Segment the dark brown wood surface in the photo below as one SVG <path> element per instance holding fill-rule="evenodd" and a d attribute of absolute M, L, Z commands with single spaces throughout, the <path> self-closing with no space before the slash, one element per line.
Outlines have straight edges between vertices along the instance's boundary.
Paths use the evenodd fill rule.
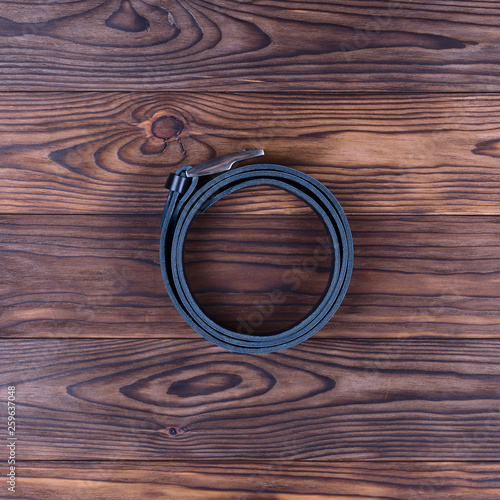
<path fill-rule="evenodd" d="M 84 462 L 25 462 L 20 470 L 19 487 L 20 495 L 10 497 L 27 499 L 54 498 L 68 500 L 87 498 L 93 495 L 110 500 L 160 499 L 165 500 L 204 500 L 216 498 L 246 500 L 303 500 L 361 498 L 369 500 L 383 500 L 401 498 L 408 500 L 442 499 L 467 500 L 478 498 L 485 500 L 498 500 L 500 467 L 495 463 L 484 464 L 457 462 L 430 463 L 420 462 L 326 462 L 282 461 L 271 463 L 263 461 L 257 463 L 239 462 L 162 462 L 112 461 L 108 463 L 88 461 Z"/>
<path fill-rule="evenodd" d="M 5 0 L 0 3 L 0 30 L 1 44 L 0 87 L 4 90 L 151 90 L 282 91 L 293 90 L 340 91 L 500 91 L 498 31 L 500 27 L 499 9 L 495 2 L 451 0 L 446 2 L 385 0 L 374 2 L 360 0 L 300 2 L 291 0 L 274 0 L 263 2 L 188 0 L 85 0 L 77 2 L 28 2 L 24 0 Z"/>
<path fill-rule="evenodd" d="M 236 354 L 208 344 L 205 340 L 45 339 L 9 341 L 1 340 L 0 361 L 2 381 L 16 387 L 19 444 L 16 451 L 19 460 L 195 460 L 227 461 L 238 460 L 289 460 L 332 461 L 343 460 L 440 461 L 445 460 L 496 461 L 500 452 L 500 403 L 497 395 L 500 377 L 500 340 L 409 339 L 396 341 L 368 339 L 311 339 L 284 352 L 261 355 Z"/>
<path fill-rule="evenodd" d="M 329 498 L 490 500 L 500 498 L 500 273 L 500 42 L 500 11 L 495 2 L 344 1 L 122 0 L 40 1 L 0 0 L 0 421 L 7 427 L 7 386 L 16 386 L 17 492 L 0 483 L 0 498 L 65 499 L 226 499 L 293 500 Z M 266 150 L 265 162 L 284 164 L 315 176 L 338 197 L 352 225 L 355 249 L 354 273 L 346 298 L 331 322 L 317 336 L 290 350 L 260 356 L 236 354 L 209 344 L 183 322 L 166 295 L 158 263 L 159 227 L 167 175 L 183 164 L 194 164 L 248 147 Z M 188 282 L 202 308 L 220 324 L 261 334 L 287 327 L 308 313 L 320 296 L 331 272 L 321 224 L 305 204 L 279 190 L 262 188 L 237 192 L 195 219 L 186 244 L 184 263 Z M 6 480 L 8 448 L 1 438 L 0 475 Z M 272 301 L 274 290 L 282 291 L 285 301 Z"/>
<path fill-rule="evenodd" d="M 500 96 L 487 94 L 391 95 L 332 95 L 282 94 L 118 93 L 3 93 L 0 98 L 0 213 L 160 213 L 166 196 L 163 186 L 166 176 L 182 164 L 196 164 L 218 155 L 249 148 L 265 148 L 266 154 L 262 161 L 289 165 L 314 176 L 332 190 L 348 214 L 500 214 Z M 219 206 L 230 213 L 264 212 L 297 213 L 299 206 L 294 198 L 263 190 L 251 194 L 244 192 Z"/>
<path fill-rule="evenodd" d="M 158 252 L 160 214 L 148 216 L 8 215 L 0 216 L 0 259 L 4 267 L 0 288 L 0 326 L 3 337 L 114 337 L 199 338 L 180 316 L 170 302 L 161 277 Z M 353 216 L 350 220 L 354 238 L 355 258 L 353 277 L 346 297 L 338 312 L 317 337 L 384 337 L 397 338 L 422 336 L 496 338 L 500 324 L 500 283 L 500 219 L 492 216 L 373 217 Z M 256 333 L 269 332 L 283 327 L 310 311 L 322 292 L 329 275 L 328 261 L 310 264 L 317 247 L 326 252 L 320 243 L 324 235 L 316 217 L 271 215 L 231 216 L 209 212 L 196 218 L 188 237 L 185 256 L 186 274 L 194 295 L 212 318 L 233 327 L 253 319 Z M 285 300 L 268 308 L 272 290 L 281 290 Z"/>

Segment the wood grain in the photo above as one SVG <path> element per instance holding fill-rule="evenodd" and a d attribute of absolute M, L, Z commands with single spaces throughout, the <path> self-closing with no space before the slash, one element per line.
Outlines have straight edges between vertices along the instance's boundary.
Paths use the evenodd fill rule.
<path fill-rule="evenodd" d="M 496 499 L 500 497 L 500 397 L 499 171 L 500 143 L 500 10 L 494 2 L 363 0 L 298 2 L 294 0 L 77 0 L 0 0 L 0 387 L 16 385 L 17 492 L 8 498 L 59 499 L 284 499 Z M 314 338 L 285 352 L 256 356 L 235 354 L 210 345 L 184 323 L 167 298 L 158 263 L 159 218 L 166 195 L 163 185 L 168 174 L 184 164 L 193 164 L 247 147 L 266 149 L 264 161 L 285 164 L 315 176 L 335 194 L 350 217 L 355 243 L 355 269 L 347 297 L 332 321 Z M 184 259 L 189 285 L 207 314 L 226 327 L 245 325 L 255 334 L 281 330 L 307 314 L 322 294 L 330 269 L 321 225 L 302 202 L 279 190 L 262 188 L 237 192 L 194 221 Z M 0 416 L 5 420 L 6 400 L 0 397 Z M 282 301 L 272 300 L 279 289 Z"/>
<path fill-rule="evenodd" d="M 248 147 L 266 149 L 264 161 L 288 165 L 312 175 L 325 184 L 337 197 L 348 214 L 500 214 L 500 169 L 498 159 L 500 155 L 500 98 L 496 95 L 354 95 L 343 97 L 324 94 L 316 95 L 149 93 L 5 93 L 0 96 L 0 213 L 160 213 L 167 194 L 163 187 L 166 177 L 180 165 L 199 163 L 217 155 L 233 152 Z M 299 207 L 295 198 L 264 190 L 243 193 L 220 205 L 220 209 L 232 213 L 296 213 Z"/>
<path fill-rule="evenodd" d="M 339 310 L 318 335 L 326 337 L 410 337 L 414 336 L 481 337 L 498 337 L 500 320 L 500 291 L 498 279 L 499 271 L 500 219 L 496 217 L 353 217 L 349 218 L 354 240 L 354 270 L 347 294 Z M 186 245 L 186 274 L 199 303 L 216 321 L 237 330 L 241 325 L 249 334 L 283 330 L 292 321 L 307 316 L 321 296 L 329 277 L 330 263 L 324 244 L 324 233 L 314 223 L 318 219 L 276 216 L 239 216 L 209 214 L 197 217 Z M 273 290 L 278 290 L 284 294 L 284 302 L 273 301 Z"/>
<path fill-rule="evenodd" d="M 499 463 L 448 463 L 390 462 L 386 463 L 368 462 L 277 462 L 273 463 L 219 462 L 147 462 L 122 461 L 116 462 L 23 462 L 19 469 L 17 494 L 9 497 L 42 500 L 51 500 L 55 497 L 62 500 L 106 499 L 111 500 L 161 499 L 168 500 L 204 500 L 217 498 L 228 500 L 316 500 L 320 498 L 343 500 L 353 497 L 374 500 L 385 500 L 389 498 L 448 500 L 469 500 L 473 498 L 496 500 L 500 496 Z"/>
<path fill-rule="evenodd" d="M 27 216 L 13 215 L 0 217 L 0 259 L 4 268 L 0 288 L 0 328 L 2 337 L 123 337 L 199 338 L 174 309 L 166 293 L 159 267 L 159 216 Z M 395 338 L 420 336 L 497 338 L 500 324 L 499 246 L 500 220 L 496 217 L 380 217 L 351 217 L 355 251 L 354 272 L 346 298 L 335 316 L 317 337 L 384 337 Z M 322 285 L 329 276 L 329 268 L 319 262 L 317 267 L 311 264 L 317 248 L 314 219 L 265 215 L 247 217 L 208 213 L 197 218 L 189 234 L 185 258 L 187 277 L 197 300 L 214 320 L 236 328 L 241 320 L 254 326 L 254 334 L 278 330 L 310 310 L 322 292 Z M 283 293 L 284 301 L 272 301 L 275 289 Z"/>
<path fill-rule="evenodd" d="M 0 384 L 16 385 L 17 460 L 198 460 L 358 460 L 433 461 L 438 460 L 499 461 L 500 403 L 498 388 L 500 377 L 500 340 L 357 340 L 312 339 L 284 352 L 255 356 L 236 354 L 208 344 L 205 340 L 81 340 L 47 339 L 0 341 Z M 1 413 L 5 414 L 5 400 L 0 403 Z"/>
<path fill-rule="evenodd" d="M 452 0 L 445 2 L 377 1 L 349 0 L 339 3 L 320 0 L 312 3 L 283 0 L 260 2 L 189 0 L 84 0 L 77 2 L 29 2 L 25 0 L 0 1 L 0 52 L 2 60 L 0 71 L 1 90 L 137 90 L 288 91 L 401 91 L 499 91 L 500 87 L 498 30 L 500 26 L 500 13 L 494 2 Z"/>

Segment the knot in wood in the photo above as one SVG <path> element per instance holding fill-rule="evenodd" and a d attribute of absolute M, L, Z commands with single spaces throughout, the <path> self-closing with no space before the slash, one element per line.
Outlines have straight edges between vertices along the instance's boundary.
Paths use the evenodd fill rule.
<path fill-rule="evenodd" d="M 155 120 L 152 124 L 151 129 L 152 134 L 156 137 L 162 139 L 167 140 L 177 136 L 181 133 L 184 128 L 184 123 L 179 119 L 173 116 L 161 116 Z"/>

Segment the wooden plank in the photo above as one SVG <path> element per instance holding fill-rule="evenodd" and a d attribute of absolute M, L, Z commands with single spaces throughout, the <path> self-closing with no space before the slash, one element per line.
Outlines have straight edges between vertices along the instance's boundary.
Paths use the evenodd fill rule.
<path fill-rule="evenodd" d="M 0 340 L 0 384 L 16 387 L 17 460 L 48 460 L 119 459 L 136 460 L 318 460 L 487 461 L 500 459 L 500 401 L 498 387 L 500 376 L 500 340 L 427 339 L 391 341 L 359 339 L 354 340 L 316 339 L 279 353 L 254 356 L 233 353 L 208 344 L 205 340 L 81 340 L 47 339 L 10 341 Z M 6 398 L 2 398 L 0 410 L 5 416 Z"/>
<path fill-rule="evenodd" d="M 159 216 L 12 216 L 0 216 L 0 259 L 3 271 L 0 287 L 0 328 L 2 337 L 126 337 L 199 338 L 174 309 L 166 293 L 159 266 Z M 317 337 L 379 337 L 396 338 L 420 336 L 498 338 L 500 320 L 499 247 L 500 221 L 498 217 L 408 217 L 351 217 L 355 251 L 354 273 L 346 298 L 333 318 Z M 321 241 L 324 236 L 316 219 L 275 215 L 239 217 L 208 213 L 196 218 L 186 245 L 186 275 L 197 300 L 213 319 L 232 328 L 251 326 L 254 333 L 260 334 L 284 328 L 310 311 L 318 299 L 329 276 L 329 263 L 314 259 L 328 255 Z M 271 300 L 274 289 L 282 292 L 284 300 L 279 303 Z"/>
<path fill-rule="evenodd" d="M 380 2 L 349 0 L 340 3 L 321 0 L 312 3 L 289 0 L 272 0 L 265 2 L 244 2 L 192 0 L 188 2 L 119 0 L 88 0 L 47 5 L 23 0 L 3 0 L 0 4 L 1 54 L 0 78 L 2 90 L 169 90 L 333 91 L 499 91 L 500 87 L 498 30 L 500 26 L 500 15 L 495 2 L 449 0 L 445 3 L 400 1 L 393 0 Z"/>
<path fill-rule="evenodd" d="M 23 462 L 18 468 L 17 491 L 8 498 L 33 498 L 39 500 L 105 498 L 109 500 L 129 500 L 146 499 L 205 500 L 209 498 L 248 500 L 268 500 L 272 499 L 291 500 L 316 500 L 322 498 L 342 500 L 353 498 L 380 500 L 391 498 L 447 500 L 469 500 L 476 497 L 485 500 L 497 500 L 500 495 L 500 465 L 496 463 L 469 463 L 345 462 L 336 463 L 318 462 L 280 462 L 274 463 L 218 462 L 141 462 L 123 461 L 119 462 Z"/>
<path fill-rule="evenodd" d="M 500 214 L 500 169 L 498 160 L 500 148 L 500 97 L 493 95 L 334 96 L 330 95 L 214 94 L 38 93 L 0 94 L 0 213 L 160 213 L 166 196 L 163 186 L 167 175 L 183 164 L 196 164 L 215 156 L 250 147 L 263 147 L 267 153 L 263 161 L 288 165 L 311 174 L 333 191 L 348 214 Z M 268 212 L 297 213 L 301 205 L 292 197 L 265 190 L 237 193 L 220 207 L 231 213 Z"/>

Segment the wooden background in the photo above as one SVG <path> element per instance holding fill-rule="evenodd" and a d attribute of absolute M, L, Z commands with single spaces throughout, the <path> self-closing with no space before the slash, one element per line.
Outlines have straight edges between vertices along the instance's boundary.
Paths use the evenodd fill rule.
<path fill-rule="evenodd" d="M 7 385 L 17 386 L 17 488 L 13 495 L 2 480 L 0 497 L 26 499 L 349 499 L 499 499 L 500 489 L 500 9 L 494 1 L 405 1 L 183 0 L 109 0 L 55 1 L 0 0 L 0 371 L 2 432 L 6 431 Z M 337 196 L 348 216 L 354 236 L 355 266 L 350 289 L 339 311 L 320 333 L 293 349 L 260 356 L 235 354 L 209 344 L 183 322 L 166 295 L 158 262 L 159 226 L 168 172 L 246 147 L 266 149 L 265 161 L 292 166 L 319 179 Z M 319 298 L 329 273 L 328 266 L 307 266 L 324 231 L 308 207 L 287 194 L 271 188 L 238 192 L 195 219 L 184 257 L 189 282 L 203 308 L 220 323 L 234 327 L 246 321 L 258 333 L 277 331 L 306 314 Z M 282 290 L 285 300 L 270 307 L 270 291 Z M 0 469 L 6 476 L 7 448 L 3 447 Z"/>

